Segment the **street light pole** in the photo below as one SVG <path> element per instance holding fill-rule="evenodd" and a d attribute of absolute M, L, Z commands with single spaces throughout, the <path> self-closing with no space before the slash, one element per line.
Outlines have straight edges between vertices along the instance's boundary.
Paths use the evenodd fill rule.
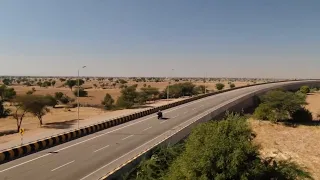
<path fill-rule="evenodd" d="M 80 123 L 79 112 L 80 106 L 79 101 L 80 87 L 80 81 L 79 83 L 80 79 L 79 80 L 80 76 L 80 69 L 78 69 L 78 73 L 77 86 L 78 86 L 77 93 L 77 98 L 76 96 L 77 102 L 77 113 L 78 119 L 77 117 L 78 121 L 78 130 L 80 127 Z M 83 66 L 82 69 L 87 67 L 85 66 Z"/>
<path fill-rule="evenodd" d="M 170 87 L 170 77 L 168 77 L 169 83 L 168 81 L 169 84 L 167 90 L 167 100 L 169 100 L 170 96 L 169 97 L 170 89 L 169 91 Z M 171 70 L 174 71 L 174 69 Z"/>
<path fill-rule="evenodd" d="M 169 83 L 168 81 L 169 85 L 168 83 L 167 94 L 167 100 L 169 100 L 169 95 L 170 81 L 168 77 Z"/>
<path fill-rule="evenodd" d="M 207 72 L 205 75 L 205 95 L 207 91 L 206 84 Z"/>

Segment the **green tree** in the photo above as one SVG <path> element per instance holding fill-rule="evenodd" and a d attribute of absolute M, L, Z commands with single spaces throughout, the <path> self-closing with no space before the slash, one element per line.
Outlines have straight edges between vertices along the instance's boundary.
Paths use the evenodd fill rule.
<path fill-rule="evenodd" d="M 42 83 L 42 87 L 49 87 L 53 84 L 49 81 L 46 81 Z"/>
<path fill-rule="evenodd" d="M 65 82 L 67 80 L 63 78 L 60 78 L 59 81 L 61 82 Z"/>
<path fill-rule="evenodd" d="M 15 105 L 15 109 L 16 107 L 14 114 L 13 112 L 13 116 L 16 121 L 17 128 L 17 132 L 19 132 L 22 124 L 22 122 L 25 116 L 28 111 L 28 109 L 26 107 L 25 103 L 28 103 L 28 97 L 30 97 L 30 95 L 26 95 L 22 96 L 19 96 L 14 99 Z"/>
<path fill-rule="evenodd" d="M 3 106 L 3 102 L 4 101 L 0 100 L 0 118 L 2 118 L 7 117 L 10 113 L 11 112 L 10 109 L 5 109 L 4 104 Z"/>
<path fill-rule="evenodd" d="M 127 88 L 129 86 L 125 84 L 121 84 L 119 87 L 120 89 Z"/>
<path fill-rule="evenodd" d="M 53 87 L 55 86 L 56 82 L 54 79 L 51 83 Z"/>
<path fill-rule="evenodd" d="M 67 85 L 71 90 L 72 92 L 72 88 L 77 85 L 77 81 L 75 80 L 67 80 L 65 83 L 66 87 Z"/>
<path fill-rule="evenodd" d="M 104 105 L 104 108 L 108 110 L 112 109 L 114 105 L 113 105 L 115 101 L 114 100 L 110 94 L 108 92 L 105 96 L 103 102 L 102 100 L 102 105 Z"/>
<path fill-rule="evenodd" d="M 121 89 L 121 95 L 118 99 L 117 102 L 117 106 L 119 107 L 126 108 L 130 108 L 135 104 L 137 96 L 138 96 L 138 92 L 136 90 L 136 86 L 131 86 Z"/>
<path fill-rule="evenodd" d="M 179 83 L 172 85 L 170 85 L 165 89 L 163 94 L 166 96 L 167 96 L 167 90 L 169 87 L 169 96 L 172 98 L 178 98 L 184 96 L 190 96 L 196 94 L 197 94 L 196 87 L 193 83 L 189 82 L 184 82 L 186 83 Z"/>
<path fill-rule="evenodd" d="M 184 82 L 186 83 L 181 83 L 180 85 L 182 88 L 182 95 L 185 96 L 191 96 L 195 94 L 196 93 L 194 89 L 195 89 L 196 85 L 192 84 L 194 83 L 188 82 Z"/>
<path fill-rule="evenodd" d="M 42 118 L 49 110 L 47 107 L 50 103 L 49 99 L 44 96 L 37 95 L 30 95 L 30 98 L 28 98 L 28 102 L 23 102 L 24 104 L 23 108 L 26 108 L 28 112 L 29 112 L 39 119 L 40 126 L 44 125 L 43 124 L 43 122 Z"/>
<path fill-rule="evenodd" d="M 67 104 L 71 102 L 74 102 L 74 99 L 71 98 L 64 94 L 63 93 L 61 97 L 59 93 L 58 97 L 58 99 L 56 95 L 58 94 L 55 94 L 55 96 L 57 100 L 58 101 L 62 103 L 63 104 Z"/>
<path fill-rule="evenodd" d="M 11 85 L 12 82 L 13 81 L 7 78 L 6 78 L 2 80 L 3 84 L 7 86 Z"/>
<path fill-rule="evenodd" d="M 293 113 L 302 108 L 303 106 L 307 104 L 306 101 L 306 97 L 304 94 L 300 93 L 295 93 L 277 90 L 273 90 L 268 92 L 264 95 L 260 97 L 261 102 L 262 102 L 255 111 L 255 116 L 264 119 L 270 120 L 274 122 L 276 122 L 280 120 L 286 120 L 291 118 Z"/>
<path fill-rule="evenodd" d="M 125 81 L 127 80 L 119 79 L 119 83 L 121 84 L 125 84 L 129 82 Z"/>
<path fill-rule="evenodd" d="M 144 104 L 147 101 L 153 101 L 159 98 L 160 92 L 158 88 L 153 87 L 149 86 L 151 87 L 145 87 L 141 88 L 141 90 L 138 94 L 138 99 L 140 100 L 138 100 L 140 104 Z"/>
<path fill-rule="evenodd" d="M 54 95 L 55 99 L 59 100 L 65 95 L 61 92 L 55 92 L 55 97 Z"/>
<path fill-rule="evenodd" d="M 217 83 L 216 85 L 216 89 L 219 90 L 219 91 L 224 89 L 225 85 L 221 83 Z"/>
<path fill-rule="evenodd" d="M 27 95 L 31 95 L 35 92 L 31 90 L 30 90 L 26 92 Z"/>
<path fill-rule="evenodd" d="M 300 92 L 304 93 L 305 94 L 310 93 L 310 89 L 309 86 L 303 86 L 300 88 Z"/>
<path fill-rule="evenodd" d="M 78 97 L 86 97 L 88 96 L 88 92 L 86 91 L 82 88 L 79 89 L 79 92 L 78 92 L 78 89 L 79 88 L 76 88 L 73 93 L 74 93 L 75 96 Z M 79 96 L 78 95 L 78 94 L 79 93 Z"/>
<path fill-rule="evenodd" d="M 234 83 L 230 83 L 229 85 L 231 89 L 235 88 L 235 84 Z"/>
<path fill-rule="evenodd" d="M 44 84 L 40 81 L 38 81 L 37 84 L 40 88 L 41 87 L 44 86 L 41 84 Z"/>
<path fill-rule="evenodd" d="M 34 95 L 26 95 L 24 96 L 20 96 L 16 98 L 17 108 L 16 112 L 14 116 L 17 121 L 17 129 L 19 132 L 22 122 L 23 118 L 27 112 L 28 112 L 32 114 L 39 119 L 40 126 L 41 125 L 43 125 L 43 121 L 42 118 L 49 110 L 47 107 L 52 105 L 52 99 L 47 95 L 48 96 Z M 19 109 L 20 111 L 20 116 L 19 113 Z"/>
<path fill-rule="evenodd" d="M 31 83 L 27 81 L 28 82 L 24 82 L 23 85 L 28 86 L 32 86 L 32 84 Z"/>
<path fill-rule="evenodd" d="M 147 94 L 144 92 L 138 92 L 137 99 L 136 97 L 136 102 L 141 105 L 145 104 L 148 100 L 148 94 Z"/>
<path fill-rule="evenodd" d="M 262 120 L 269 120 L 273 122 L 276 122 L 277 120 L 277 118 L 276 120 L 274 116 L 273 118 L 273 114 L 272 110 L 273 111 L 272 107 L 267 104 L 263 103 L 261 104 L 255 109 L 254 114 L 255 118 Z"/>
<path fill-rule="evenodd" d="M 57 104 L 57 99 L 53 96 L 48 94 L 44 96 L 44 97 L 46 101 L 46 105 L 48 106 L 55 107 Z"/>
<path fill-rule="evenodd" d="M 195 90 L 196 90 L 196 93 L 194 94 L 200 93 L 204 94 L 206 91 L 206 86 L 204 85 L 200 85 L 198 86 L 197 86 Z"/>
<path fill-rule="evenodd" d="M 0 86 L 0 95 L 1 99 L 0 100 L 4 101 L 8 101 L 12 99 L 16 96 L 16 90 L 15 92 L 14 88 L 9 88 L 5 85 L 1 85 L 3 86 Z"/>
<path fill-rule="evenodd" d="M 63 104 L 69 104 L 67 103 L 72 102 L 75 100 L 73 99 L 72 99 L 66 95 L 61 92 L 56 92 L 54 96 L 54 97 L 56 100 L 57 101 L 62 103 Z"/>
<path fill-rule="evenodd" d="M 168 89 L 169 87 L 169 97 L 172 98 L 178 98 L 183 96 L 182 90 L 182 86 L 178 84 L 173 84 L 175 85 L 171 85 L 167 86 L 165 90 L 164 91 L 165 98 L 167 97 Z"/>
<path fill-rule="evenodd" d="M 292 120 L 295 122 L 312 122 L 313 118 L 312 114 L 309 110 L 305 108 L 302 108 L 296 111 L 292 114 Z"/>
<path fill-rule="evenodd" d="M 79 86 L 81 86 L 86 82 L 82 79 L 78 79 L 77 78 L 76 83 L 77 87 L 79 82 Z"/>

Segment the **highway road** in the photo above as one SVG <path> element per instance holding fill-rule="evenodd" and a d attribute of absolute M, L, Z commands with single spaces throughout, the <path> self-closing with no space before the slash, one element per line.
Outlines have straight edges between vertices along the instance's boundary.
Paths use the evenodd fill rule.
<path fill-rule="evenodd" d="M 193 118 L 199 114 L 208 110 L 224 102 L 244 94 L 257 90 L 282 84 L 288 84 L 287 83 L 269 84 L 240 89 L 216 95 L 195 101 L 163 111 L 165 117 L 170 119 L 164 120 L 158 120 L 155 114 L 143 117 L 127 123 L 108 129 L 83 137 L 25 157 L 0 165 L 0 180 L 20 180 L 24 179 L 37 180 L 95 180 L 109 172 L 147 148 L 151 146 L 156 142 L 160 141 L 165 135 L 174 131 L 173 127 Z"/>

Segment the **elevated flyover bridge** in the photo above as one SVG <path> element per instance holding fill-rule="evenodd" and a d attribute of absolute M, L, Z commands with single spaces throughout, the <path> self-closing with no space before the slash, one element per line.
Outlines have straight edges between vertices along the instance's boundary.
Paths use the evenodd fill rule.
<path fill-rule="evenodd" d="M 204 121 L 208 120 L 218 114 L 215 111 L 221 112 L 236 105 L 245 106 L 250 104 L 249 97 L 262 93 L 268 90 L 281 87 L 290 88 L 297 88 L 303 85 L 319 85 L 320 81 L 311 80 L 299 81 L 283 82 L 253 86 L 234 90 L 218 94 L 194 101 L 171 108 L 163 111 L 164 117 L 169 119 L 158 120 L 155 114 L 148 115 L 123 124 L 118 125 L 65 143 L 4 163 L 0 165 L 0 180 L 20 180 L 24 179 L 37 180 L 96 180 L 111 172 L 115 171 L 129 162 L 140 154 L 164 141 L 169 137 L 175 136 L 176 141 L 187 135 L 191 130 L 183 131 L 190 125 L 196 122 L 201 118 L 205 117 Z"/>

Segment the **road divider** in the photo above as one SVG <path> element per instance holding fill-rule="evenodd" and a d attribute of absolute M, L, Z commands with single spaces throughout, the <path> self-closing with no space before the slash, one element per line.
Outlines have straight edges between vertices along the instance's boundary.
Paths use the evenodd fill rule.
<path fill-rule="evenodd" d="M 198 95 L 193 97 L 161 106 L 134 113 L 129 115 L 116 118 L 95 124 L 75 130 L 72 130 L 68 132 L 43 139 L 33 142 L 20 146 L 5 150 L 0 152 L 0 164 L 22 157 L 26 155 L 40 151 L 60 144 L 65 143 L 78 138 L 103 130 L 113 127 L 148 115 L 155 113 L 160 110 L 165 110 L 171 108 L 194 101 L 207 97 L 218 94 L 238 89 L 246 88 L 248 87 L 267 84 L 285 82 L 291 82 L 289 81 L 277 81 L 275 82 L 263 83 L 244 86 L 234 88 L 205 94 Z M 292 82 L 297 81 L 296 79 Z"/>

